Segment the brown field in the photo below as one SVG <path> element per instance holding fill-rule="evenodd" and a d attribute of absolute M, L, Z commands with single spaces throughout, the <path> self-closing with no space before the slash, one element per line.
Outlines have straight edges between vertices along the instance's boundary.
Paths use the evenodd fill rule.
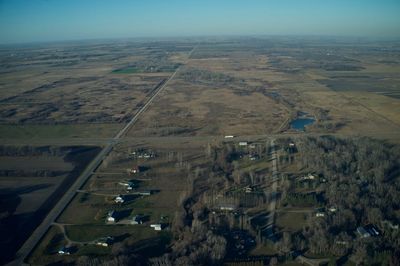
<path fill-rule="evenodd" d="M 28 147 L 2 146 L 0 158 L 0 194 L 1 206 L 0 210 L 1 218 L 1 225 L 0 230 L 3 236 L 3 240 L 1 243 L 1 248 L 7 255 L 1 259 L 5 261 L 10 258 L 44 217 L 63 193 L 75 179 L 87 162 L 96 152 L 96 148 L 72 147 Z M 84 159 L 80 156 L 87 157 Z"/>
<path fill-rule="evenodd" d="M 373 43 L 357 44 L 345 41 L 332 42 L 310 38 L 303 40 L 298 48 L 290 39 L 278 38 L 218 39 L 211 41 L 143 41 L 58 45 L 21 50 L 0 50 L 2 65 L 0 69 L 0 143 L 18 143 L 107 143 L 135 114 L 164 82 L 174 75 L 160 93 L 142 114 L 86 183 L 77 193 L 57 221 L 66 232 L 57 232 L 64 237 L 55 246 L 59 248 L 67 237 L 77 242 L 92 241 L 99 237 L 129 234 L 121 243 L 130 242 L 135 247 L 141 241 L 164 237 L 148 227 L 152 223 L 164 222 L 167 226 L 166 235 L 171 234 L 176 219 L 183 211 L 183 200 L 197 173 L 210 168 L 206 152 L 208 145 L 223 146 L 223 136 L 232 135 L 236 137 L 230 145 L 234 148 L 239 140 L 267 143 L 271 137 L 333 134 L 344 137 L 353 136 L 369 136 L 395 142 L 400 142 L 400 89 L 399 85 L 400 57 L 395 43 Z M 37 189 L 21 195 L 22 203 L 18 208 L 24 207 L 24 197 L 36 204 L 45 200 L 66 174 L 54 177 L 42 176 L 33 178 L 25 172 L 50 171 L 70 171 L 74 165 L 60 157 L 51 157 L 52 166 L 47 165 L 48 157 L 23 157 L 16 159 L 5 155 L 0 162 L 0 170 L 5 169 L 15 174 L 21 168 L 25 173 L 24 177 L 8 175 L 0 182 L 0 186 L 6 190 L 17 188 L 15 181 L 28 185 L 41 184 Z M 56 231 L 53 227 L 37 248 L 31 261 L 41 263 L 71 262 L 81 255 L 110 255 L 111 249 L 102 249 L 80 243 L 76 254 L 68 258 L 49 253 L 47 248 Z M 280 231 L 298 232 L 306 223 L 305 213 L 281 211 L 276 218 L 276 224 Z M 262 183 L 271 176 L 271 163 L 264 157 L 255 163 L 245 158 L 237 159 L 240 170 L 257 174 Z M 113 209 L 123 212 L 125 221 L 135 215 L 145 215 L 147 219 L 143 225 L 105 224 L 106 214 Z M 137 191 L 153 191 L 150 196 L 131 196 L 118 182 L 139 179 Z M 299 169 L 297 163 L 285 163 L 285 158 L 279 157 L 279 172 L 289 175 L 299 174 L 308 169 Z M 305 115 L 316 120 L 313 125 L 307 126 L 304 132 L 291 129 L 290 122 Z M 140 149 L 153 151 L 157 157 L 149 159 L 134 158 L 131 153 Z M 276 254 L 272 246 L 258 245 L 253 255 Z M 129 200 L 120 206 L 112 201 L 118 195 L 128 195 Z M 146 169 L 138 174 L 128 174 L 127 169 L 140 165 Z M 194 184 L 200 189 L 208 177 Z M 277 155 L 285 157 L 285 151 L 279 150 Z"/>

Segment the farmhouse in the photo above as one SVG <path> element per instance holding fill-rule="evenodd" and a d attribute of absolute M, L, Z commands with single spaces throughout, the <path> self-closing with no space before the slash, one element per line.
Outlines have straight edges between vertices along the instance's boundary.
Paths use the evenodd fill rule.
<path fill-rule="evenodd" d="M 106 222 L 109 223 L 115 223 L 116 221 L 116 213 L 113 209 L 112 211 L 109 211 L 107 215 Z"/>
<path fill-rule="evenodd" d="M 70 255 L 71 253 L 71 249 L 67 247 L 62 247 L 58 252 L 59 255 Z"/>
<path fill-rule="evenodd" d="M 232 211 L 236 209 L 236 206 L 233 204 L 220 204 L 219 207 L 220 210 L 225 211 Z"/>
<path fill-rule="evenodd" d="M 248 144 L 248 142 L 246 141 L 241 141 L 240 143 L 239 141 L 239 146 L 247 146 Z"/>
<path fill-rule="evenodd" d="M 310 180 L 314 180 L 318 177 L 316 175 L 308 173 L 310 174 L 303 176 L 299 178 L 300 180 L 301 181 Z"/>
<path fill-rule="evenodd" d="M 337 210 L 337 208 L 333 206 L 331 206 L 328 210 L 331 212 L 336 212 Z"/>
<path fill-rule="evenodd" d="M 137 166 L 135 166 L 133 167 L 129 169 L 128 168 L 128 173 L 131 174 L 136 174 L 140 172 L 140 168 Z"/>
<path fill-rule="evenodd" d="M 152 229 L 153 227 L 155 231 L 161 231 L 162 229 L 162 225 L 160 224 L 151 224 L 150 226 Z"/>
<path fill-rule="evenodd" d="M 122 203 L 120 204 L 124 203 L 125 200 L 124 200 L 123 196 L 119 195 L 114 199 L 115 203 Z"/>
<path fill-rule="evenodd" d="M 127 190 L 132 190 L 137 187 L 137 184 L 135 182 L 129 181 L 121 181 L 123 182 L 119 182 L 118 184 L 126 187 Z"/>

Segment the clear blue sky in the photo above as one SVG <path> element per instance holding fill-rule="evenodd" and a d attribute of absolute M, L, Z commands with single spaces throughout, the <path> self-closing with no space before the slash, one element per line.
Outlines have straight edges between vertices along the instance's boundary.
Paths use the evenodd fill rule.
<path fill-rule="evenodd" d="M 104 38 L 187 36 L 210 35 L 252 35 L 256 34 L 277 35 L 331 35 L 385 37 L 400 37 L 400 0 L 133 0 L 129 1 L 125 0 L 0 0 L 0 43 L 13 43 L 39 41 L 67 40 Z"/>

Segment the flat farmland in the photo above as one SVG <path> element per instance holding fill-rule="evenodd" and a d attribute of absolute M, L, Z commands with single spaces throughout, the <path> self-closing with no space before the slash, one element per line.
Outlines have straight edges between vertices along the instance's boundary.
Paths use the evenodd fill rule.
<path fill-rule="evenodd" d="M 0 48 L 0 92 L 0 130 L 2 142 L 17 138 L 25 139 L 30 138 L 42 139 L 47 138 L 89 138 L 95 135 L 99 137 L 109 138 L 114 136 L 117 130 L 132 117 L 143 104 L 162 83 L 181 63 L 187 56 L 192 47 L 190 43 L 183 42 L 178 45 L 165 42 L 132 42 L 125 44 L 111 42 L 105 43 L 89 42 L 85 44 L 72 42 L 66 45 L 52 44 L 42 46 L 5 48 Z"/>
<path fill-rule="evenodd" d="M 211 88 L 203 86 L 193 85 L 183 82 L 175 82 L 170 84 L 166 91 L 131 130 L 128 136 L 145 136 L 149 135 L 158 136 L 178 135 L 183 136 L 230 135 L 241 135 L 264 134 L 273 133 L 285 119 L 287 114 L 287 110 L 269 98 L 259 93 L 255 93 L 245 96 L 238 95 L 228 88 Z"/>
<path fill-rule="evenodd" d="M 245 53 L 225 53 L 221 51 L 213 51 L 223 53 L 224 57 L 197 58 L 203 49 L 200 45 L 194 52 L 189 60 L 168 85 L 166 89 L 130 131 L 130 136 L 143 136 L 147 135 L 160 136 L 176 135 L 182 136 L 233 135 L 243 135 L 266 134 L 276 132 L 285 120 L 289 118 L 291 110 L 274 97 L 273 82 L 283 79 L 278 75 L 274 75 L 273 71 L 260 70 L 260 65 L 266 64 L 266 58 L 262 56 L 249 56 Z"/>
<path fill-rule="evenodd" d="M 317 221 L 314 214 L 316 206 L 290 207 L 297 194 L 316 193 L 316 185 L 294 182 L 310 171 L 317 174 L 324 166 L 313 169 L 303 165 L 305 156 L 315 156 L 309 162 L 319 161 L 319 155 L 301 145 L 314 138 L 328 141 L 340 136 L 344 140 L 369 136 L 392 142 L 400 142 L 400 121 L 399 82 L 400 58 L 396 43 L 359 43 L 346 40 L 301 39 L 259 37 L 255 38 L 221 38 L 157 41 L 95 42 L 11 50 L 1 49 L 0 88 L 4 92 L 0 98 L 0 143 L 15 143 L 20 150 L 24 143 L 63 146 L 88 144 L 105 146 L 107 152 L 85 176 L 87 181 L 78 189 L 70 193 L 72 199 L 31 255 L 28 261 L 36 264 L 69 263 L 94 259 L 93 263 L 133 254 L 144 260 L 170 252 L 178 257 L 190 250 L 200 250 L 205 232 L 217 241 L 221 237 L 231 241 L 236 237 L 255 244 L 257 255 L 275 254 L 278 250 L 258 239 L 261 227 L 261 237 L 268 237 L 275 222 L 277 233 L 300 233 L 310 220 Z M 28 208 L 27 198 L 35 205 L 52 197 L 52 190 L 76 170 L 76 162 L 58 150 L 37 156 L 27 148 L 20 156 L 4 153 L 0 166 L 5 191 L 17 189 L 17 182 L 33 188 L 17 192 L 23 203 L 14 199 L 20 212 Z M 289 189 L 289 182 L 298 185 L 286 202 L 279 198 L 273 205 L 268 203 L 274 193 Z M 112 247 L 99 247 L 95 241 L 108 236 L 115 237 Z M 56 252 L 63 246 L 76 249 L 70 256 L 59 256 Z M 294 128 L 293 121 L 311 119 L 310 124 L 302 128 Z M 347 153 L 339 149 L 330 162 L 337 161 Z M 116 216 L 116 222 L 105 221 L 112 210 Z M 150 224 L 163 224 L 161 232 L 153 230 Z M 133 218 L 138 216 L 143 219 L 141 224 L 132 224 Z M 229 253 L 236 254 L 235 247 L 228 243 Z M 274 189 L 273 177 L 282 178 Z M 116 203 L 118 195 L 123 198 L 124 203 Z M 268 217 L 276 211 L 277 215 L 275 220 Z M 229 212 L 234 204 L 239 211 Z M 299 201 L 313 200 L 310 195 Z M 232 232 L 240 228 L 249 232 Z M 79 161 L 92 158 L 79 156 Z M 158 264 L 165 257 L 154 259 Z M 273 164 L 276 153 L 277 169 Z M 183 247 L 184 239 L 190 248 Z"/>
<path fill-rule="evenodd" d="M 54 205 L 79 174 L 80 172 L 98 151 L 97 147 L 86 147 L 28 146 L 1 146 L 0 167 L 0 195 L 1 207 L 0 230 L 3 236 L 3 241 L 0 243 L 2 251 L 2 263 L 9 260 L 30 234 L 42 220 L 47 213 Z"/>

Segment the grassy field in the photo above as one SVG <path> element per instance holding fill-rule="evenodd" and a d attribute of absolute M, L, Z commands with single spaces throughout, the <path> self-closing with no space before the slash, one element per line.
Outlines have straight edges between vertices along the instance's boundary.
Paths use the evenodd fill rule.
<path fill-rule="evenodd" d="M 126 234 L 130 234 L 134 236 L 135 240 L 140 241 L 140 240 L 150 238 L 155 236 L 158 234 L 153 229 L 147 226 L 137 225 L 82 225 L 73 225 L 69 226 L 66 226 L 66 233 L 70 239 L 74 241 L 81 242 L 93 241 L 99 238 L 108 236 L 112 236 L 117 237 Z"/>
<path fill-rule="evenodd" d="M 112 73 L 117 74 L 130 74 L 143 72 L 139 69 L 134 67 L 125 67 L 127 68 L 117 69 L 112 71 Z"/>
<path fill-rule="evenodd" d="M 0 139 L 20 139 L 24 140 L 29 139 L 60 138 L 110 138 L 114 136 L 122 126 L 118 124 L 72 124 L 70 125 L 0 125 Z"/>
<path fill-rule="evenodd" d="M 37 265 L 41 265 L 51 263 L 54 259 L 54 255 L 58 250 L 60 248 L 66 243 L 62 236 L 61 231 L 56 227 L 52 226 L 47 232 L 43 238 L 39 245 L 37 245 L 28 259 L 28 262 Z M 59 258 L 60 261 L 63 258 Z"/>
<path fill-rule="evenodd" d="M 276 225 L 284 231 L 288 231 L 295 232 L 299 230 L 302 230 L 303 228 L 307 223 L 307 216 L 311 215 L 309 214 L 311 213 L 304 213 L 298 212 L 300 213 L 294 212 L 278 212 L 276 219 Z"/>
<path fill-rule="evenodd" d="M 110 204 L 106 203 L 104 196 L 100 196 L 92 195 L 88 194 L 78 193 L 74 198 L 67 209 L 65 210 L 57 220 L 57 222 L 61 223 L 70 224 L 105 224 L 105 219 L 99 215 L 98 214 L 105 212 L 110 208 Z"/>

